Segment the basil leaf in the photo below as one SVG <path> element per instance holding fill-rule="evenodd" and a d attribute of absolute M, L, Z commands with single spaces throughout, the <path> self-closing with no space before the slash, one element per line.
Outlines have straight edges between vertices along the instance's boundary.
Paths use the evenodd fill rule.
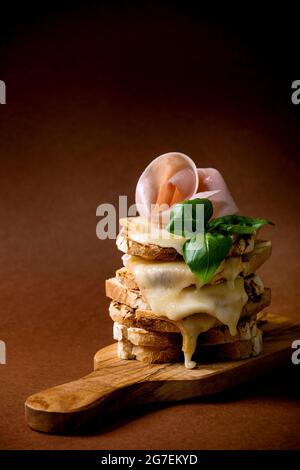
<path fill-rule="evenodd" d="M 187 238 L 191 238 L 195 233 L 199 232 L 203 232 L 208 221 L 211 217 L 213 213 L 213 208 L 212 203 L 207 199 L 203 199 L 197 198 L 192 200 L 186 200 L 174 206 L 171 211 L 170 220 L 166 228 L 169 232 L 178 235 L 183 236 Z M 199 216 L 199 211 L 197 211 L 197 206 L 198 208 L 200 204 L 204 206 L 204 220 L 203 222 Z"/>
<path fill-rule="evenodd" d="M 200 204 L 203 204 L 204 206 L 204 223 L 206 224 L 212 216 L 213 214 L 213 206 L 210 200 L 206 198 L 196 198 L 196 199 L 185 201 L 185 203 L 191 204 L 195 207 Z"/>
<path fill-rule="evenodd" d="M 253 233 L 263 226 L 268 224 L 270 225 L 274 225 L 273 222 L 266 219 L 263 219 L 238 215 L 229 215 L 217 218 L 210 221 L 208 225 L 209 230 L 218 230 L 227 232 L 230 234 L 236 233 L 239 234 L 251 234 Z"/>
<path fill-rule="evenodd" d="M 196 235 L 189 240 L 187 240 L 183 246 L 183 256 L 186 263 L 199 280 L 204 284 L 209 282 L 216 272 L 219 266 L 228 253 L 232 245 L 232 240 L 230 235 L 214 232 L 206 232 L 208 233 Z"/>

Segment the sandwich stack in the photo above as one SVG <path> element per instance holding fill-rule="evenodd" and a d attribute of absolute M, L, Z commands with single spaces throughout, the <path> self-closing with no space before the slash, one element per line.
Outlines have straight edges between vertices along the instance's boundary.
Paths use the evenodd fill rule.
<path fill-rule="evenodd" d="M 144 217 L 139 216 L 125 218 L 120 221 L 121 230 L 117 238 L 117 247 L 122 253 L 123 266 L 117 270 L 114 277 L 106 281 L 106 295 L 111 299 L 109 313 L 113 323 L 113 337 L 118 343 L 118 356 L 122 359 L 135 359 L 150 363 L 184 362 L 186 367 L 193 368 L 199 362 L 214 360 L 238 360 L 257 355 L 262 351 L 262 333 L 259 327 L 258 315 L 270 302 L 271 293 L 269 288 L 265 288 L 261 279 L 256 273 L 258 269 L 271 255 L 271 242 L 258 239 L 257 233 L 237 235 L 232 233 L 232 245 L 230 250 L 213 277 L 207 284 L 199 285 L 199 281 L 184 261 L 182 254 L 183 237 L 174 235 L 170 238 L 170 233 L 163 229 L 156 233 L 155 229 L 149 230 L 149 221 Z"/>

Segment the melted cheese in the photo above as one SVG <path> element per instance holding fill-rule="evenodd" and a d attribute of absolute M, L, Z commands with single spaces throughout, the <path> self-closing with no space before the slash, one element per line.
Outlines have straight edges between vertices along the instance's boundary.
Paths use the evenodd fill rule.
<path fill-rule="evenodd" d="M 195 285 L 199 288 L 203 286 L 187 265 L 183 260 L 168 262 L 150 261 L 137 257 L 125 254 L 122 258 L 124 266 L 125 266 L 135 274 L 137 270 L 141 271 L 140 277 L 144 274 L 145 282 L 151 285 L 163 285 L 164 289 L 175 286 L 179 289 L 193 285 Z M 233 282 L 243 270 L 243 263 L 240 257 L 231 257 L 224 260 L 221 264 L 214 277 L 211 279 L 210 284 L 215 284 L 221 280 L 225 280 L 229 282 Z"/>
<path fill-rule="evenodd" d="M 197 343 L 197 339 L 199 334 L 208 330 L 214 327 L 218 323 L 217 319 L 209 315 L 202 313 L 189 316 L 180 321 L 176 322 L 176 323 L 182 334 L 183 338 L 183 344 L 182 349 L 184 353 L 185 363 L 185 367 L 190 369 L 196 367 L 196 362 L 192 361 L 192 357 L 195 351 Z"/>
<path fill-rule="evenodd" d="M 146 219 L 142 217 L 135 217 L 134 220 L 131 220 L 128 225 L 128 235 L 130 239 L 134 241 L 144 245 L 151 244 L 156 245 L 163 248 L 174 248 L 178 253 L 182 255 L 183 251 L 183 246 L 186 240 L 185 238 L 177 235 L 172 234 L 164 228 L 158 226 L 157 224 L 151 223 Z M 120 222 L 122 226 L 124 224 L 121 218 Z"/>
<path fill-rule="evenodd" d="M 183 350 L 185 354 L 185 362 L 187 367 L 195 367 L 191 359 L 195 350 L 198 334 L 209 329 L 216 324 L 216 320 L 228 326 L 231 334 L 236 335 L 236 327 L 241 315 L 242 309 L 249 298 L 244 289 L 244 279 L 238 275 L 240 271 L 240 259 L 231 262 L 232 258 L 225 261 L 221 270 L 227 281 L 217 284 L 201 285 L 197 280 L 184 261 L 168 262 L 146 261 L 136 257 L 127 256 L 123 257 L 124 264 L 134 275 L 136 281 L 144 297 L 155 314 L 159 316 L 164 316 L 177 323 L 183 335 Z M 203 314 L 198 317 L 193 314 Z"/>

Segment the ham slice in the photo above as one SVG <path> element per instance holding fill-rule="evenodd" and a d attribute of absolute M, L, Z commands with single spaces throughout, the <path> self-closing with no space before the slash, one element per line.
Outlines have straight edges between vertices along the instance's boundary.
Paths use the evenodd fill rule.
<path fill-rule="evenodd" d="M 231 195 L 223 177 L 219 171 L 213 168 L 197 169 L 199 181 L 198 192 L 190 199 L 199 198 L 207 198 L 211 200 L 214 209 L 213 216 L 218 217 L 238 213 L 238 208 L 233 199 Z"/>
<path fill-rule="evenodd" d="M 169 152 L 154 159 L 146 168 L 140 177 L 137 184 L 136 191 L 136 206 L 141 216 L 167 222 L 169 213 L 171 206 L 186 199 L 203 198 L 207 198 L 211 200 L 214 210 L 213 216 L 216 217 L 236 213 L 238 209 L 220 172 L 213 168 L 197 168 L 192 159 L 183 153 L 173 152 Z"/>

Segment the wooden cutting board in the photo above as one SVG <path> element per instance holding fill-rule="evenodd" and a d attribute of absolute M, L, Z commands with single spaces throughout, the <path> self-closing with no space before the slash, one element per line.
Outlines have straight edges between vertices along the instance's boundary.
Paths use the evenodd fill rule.
<path fill-rule="evenodd" d="M 147 364 L 134 360 L 118 360 L 115 343 L 98 351 L 94 359 L 94 372 L 80 379 L 39 392 L 29 397 L 25 404 L 27 423 L 33 430 L 56 434 L 77 432 L 88 428 L 94 422 L 100 423 L 113 415 L 133 405 L 184 400 L 185 399 L 219 393 L 251 380 L 275 368 L 290 363 L 293 350 L 290 345 L 296 339 L 300 339 L 300 323 L 291 322 L 289 319 L 268 313 L 262 318 L 265 322 L 262 327 L 264 331 L 264 350 L 260 356 L 245 360 L 219 363 L 210 363 L 202 364 L 191 370 L 184 368 L 183 364 Z"/>

